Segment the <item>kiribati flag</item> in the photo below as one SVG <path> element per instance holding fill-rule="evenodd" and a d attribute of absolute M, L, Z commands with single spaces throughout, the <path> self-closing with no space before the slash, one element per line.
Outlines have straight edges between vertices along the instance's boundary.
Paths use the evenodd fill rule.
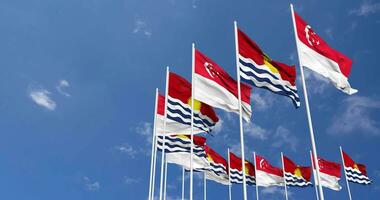
<path fill-rule="evenodd" d="M 366 167 L 365 165 L 357 163 L 352 159 L 343 151 L 342 152 L 344 163 L 344 167 L 348 182 L 349 181 L 355 183 L 366 185 L 370 184 L 372 182 L 369 178 L 367 174 Z"/>
<path fill-rule="evenodd" d="M 242 159 L 234 154 L 230 152 L 230 164 L 229 162 L 230 170 L 229 168 L 230 176 L 231 183 L 239 184 L 243 183 L 242 163 Z M 255 185 L 256 183 L 255 173 L 255 169 L 253 164 L 247 161 L 245 161 L 245 169 L 246 183 L 249 185 Z"/>
<path fill-rule="evenodd" d="M 206 177 L 206 179 L 212 180 L 218 183 L 225 184 L 223 185 L 227 185 L 229 184 L 228 173 L 228 167 L 227 162 L 223 157 L 208 146 L 207 145 L 204 147 L 206 154 L 206 158 L 209 164 L 209 165 L 208 169 L 206 169 L 202 170 L 204 173 Z M 201 170 L 197 170 L 200 171 L 202 171 Z"/>
<path fill-rule="evenodd" d="M 191 104 L 192 106 L 191 97 L 191 84 L 185 79 L 174 73 L 170 72 L 169 77 L 168 105 L 167 106 L 167 119 L 186 125 L 188 125 L 188 129 L 179 132 L 179 134 L 189 134 L 191 131 L 191 112 Z M 205 132 L 209 133 L 218 121 L 219 120 L 215 112 L 212 107 L 206 104 L 196 100 L 194 100 L 194 134 Z"/>
<path fill-rule="evenodd" d="M 190 169 L 190 165 L 191 139 L 189 135 L 171 135 L 165 137 L 165 153 L 168 164 L 169 163 L 177 164 L 185 167 L 186 168 Z M 206 153 L 204 148 L 206 140 L 204 137 L 194 135 L 194 139 L 193 154 L 193 169 L 208 169 L 209 164 L 206 158 Z M 159 151 L 162 151 L 163 136 L 159 136 L 157 141 L 158 147 L 157 145 Z"/>
<path fill-rule="evenodd" d="M 311 177 L 311 167 L 306 167 L 297 165 L 291 160 L 287 157 L 283 155 L 285 177 L 286 183 L 286 185 L 290 186 L 303 187 L 311 185 L 310 179 Z"/>
<path fill-rule="evenodd" d="M 269 58 L 269 56 L 265 54 L 255 42 L 248 37 L 245 33 L 238 29 L 239 63 L 240 71 L 240 75 L 243 81 L 245 81 L 257 87 L 261 88 L 265 88 L 277 94 L 287 96 L 292 99 L 294 105 L 298 108 L 300 105 L 300 101 L 295 83 L 296 77 L 296 71 L 294 66 L 289 66 L 285 64 L 275 61 Z"/>

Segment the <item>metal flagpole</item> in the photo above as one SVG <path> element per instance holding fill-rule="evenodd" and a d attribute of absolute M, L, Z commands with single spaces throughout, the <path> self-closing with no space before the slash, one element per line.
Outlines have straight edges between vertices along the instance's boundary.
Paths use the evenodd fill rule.
<path fill-rule="evenodd" d="M 281 158 L 282 162 L 283 174 L 284 181 L 285 195 L 286 200 L 288 200 L 288 199 L 287 184 L 285 176 L 285 169 L 283 156 L 283 152 L 281 152 Z"/>
<path fill-rule="evenodd" d="M 156 123 L 155 121 L 154 128 L 154 135 L 155 133 L 154 141 L 155 145 L 154 150 L 154 154 L 153 169 L 152 186 L 151 200 L 155 199 L 154 198 L 155 192 L 155 182 L 156 172 L 156 168 L 157 152 L 157 138 L 156 127 Z"/>
<path fill-rule="evenodd" d="M 300 55 L 298 49 L 297 33 L 295 21 L 293 5 L 291 4 L 290 4 L 292 16 L 294 31 L 297 49 L 299 64 L 300 69 L 301 73 L 301 78 L 303 86 L 303 90 L 307 115 L 309 128 L 311 141 L 312 145 L 313 154 L 312 157 L 316 164 L 316 174 L 318 183 L 320 183 L 320 177 L 319 166 L 317 156 L 318 158 L 317 152 L 314 135 L 312 122 L 307 92 L 303 69 L 303 66 L 300 59 Z M 319 193 L 321 200 L 324 200 L 323 190 L 321 184 L 318 184 L 319 192 Z"/>
<path fill-rule="evenodd" d="M 228 171 L 229 185 L 228 184 L 229 188 L 229 200 L 232 200 L 232 194 L 231 187 L 232 187 L 231 183 L 231 179 L 230 174 L 231 176 L 230 159 L 230 151 L 228 147 Z"/>
<path fill-rule="evenodd" d="M 161 165 L 160 184 L 160 189 L 159 200 L 163 200 L 163 185 L 165 161 L 165 145 L 166 127 L 167 109 L 168 94 L 169 78 L 169 67 L 167 67 L 166 72 L 166 77 L 165 96 L 165 105 L 164 114 L 163 133 L 162 149 L 161 154 Z"/>
<path fill-rule="evenodd" d="M 206 174 L 204 171 L 203 176 L 204 181 L 203 179 L 204 183 L 204 200 L 207 200 L 207 185 Z"/>
<path fill-rule="evenodd" d="M 348 181 L 346 172 L 345 167 L 345 163 L 342 150 L 342 148 L 340 145 L 340 152 L 343 165 L 343 168 L 345 176 L 347 188 L 349 196 L 349 199 L 352 200 L 351 192 L 350 190 L 349 183 Z"/>
<path fill-rule="evenodd" d="M 190 200 L 193 200 L 193 145 L 194 133 L 193 135 L 194 123 L 194 86 L 193 81 L 194 77 L 195 59 L 195 45 L 196 44 L 192 43 L 192 63 L 191 82 L 191 142 L 190 161 Z"/>
<path fill-rule="evenodd" d="M 245 160 L 244 143 L 244 139 L 243 126 L 241 98 L 240 79 L 239 59 L 239 53 L 238 38 L 237 23 L 238 22 L 234 21 L 235 45 L 236 63 L 237 76 L 238 90 L 238 96 L 239 102 L 238 100 L 239 112 L 239 117 L 240 133 L 241 151 L 242 161 L 243 181 L 243 194 L 244 200 L 247 200 L 247 189 L 246 185 L 245 168 Z"/>
<path fill-rule="evenodd" d="M 256 154 L 257 153 L 253 152 L 254 160 L 255 177 L 256 175 L 255 179 L 256 193 L 256 200 L 259 200 L 258 182 L 257 173 L 257 167 L 256 158 Z"/>
<path fill-rule="evenodd" d="M 167 156 L 165 153 L 165 171 L 164 175 L 165 173 L 164 180 L 164 186 L 163 199 L 166 200 L 167 194 L 166 196 L 167 182 L 167 169 L 168 165 L 166 157 Z"/>
<path fill-rule="evenodd" d="M 158 92 L 158 88 L 156 88 L 155 99 L 154 117 L 153 127 L 152 140 L 151 159 L 150 174 L 149 191 L 149 195 L 148 199 L 152 200 L 152 193 L 154 186 L 153 180 L 153 176 L 155 176 L 154 170 L 153 168 L 155 160 L 154 158 L 155 156 L 155 151 L 156 145 L 155 147 L 156 137 L 156 126 L 155 128 L 156 122 L 157 108 Z"/>
<path fill-rule="evenodd" d="M 184 190 L 185 178 L 185 169 L 186 168 L 182 167 L 182 200 L 184 200 L 184 193 L 185 191 L 184 192 L 185 188 Z"/>
<path fill-rule="evenodd" d="M 318 185 L 315 172 L 314 167 L 312 153 L 310 149 L 310 158 L 312 166 L 313 177 L 314 181 L 314 186 L 316 194 L 316 199 L 319 200 L 318 190 L 317 186 L 318 188 L 317 184 Z"/>

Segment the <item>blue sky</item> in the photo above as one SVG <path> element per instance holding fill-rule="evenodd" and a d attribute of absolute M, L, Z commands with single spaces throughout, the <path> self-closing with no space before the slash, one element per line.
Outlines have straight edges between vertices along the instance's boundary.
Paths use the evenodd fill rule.
<path fill-rule="evenodd" d="M 150 0 L 67 0 L 63 1 L 31 0 L 0 0 L 0 7 L 0 178 L 0 198 L 21 200 L 68 199 L 76 200 L 121 199 L 145 199 L 148 191 L 150 139 L 153 117 L 155 87 L 164 90 L 165 66 L 170 65 L 172 70 L 190 80 L 191 46 L 193 40 L 202 52 L 211 57 L 235 77 L 233 20 L 273 58 L 291 64 L 298 64 L 289 8 L 289 1 L 267 1 L 165 0 L 158 1 Z M 306 70 L 311 107 L 319 155 L 329 160 L 340 161 L 339 144 L 356 160 L 367 164 L 369 175 L 375 182 L 370 186 L 351 185 L 353 199 L 376 199 L 380 194 L 380 163 L 377 152 L 380 139 L 380 119 L 379 72 L 380 2 L 367 0 L 347 1 L 294 1 L 296 11 L 332 46 L 349 56 L 354 62 L 350 79 L 351 85 L 359 90 L 358 94 L 347 96 L 320 77 Z M 300 164 L 309 165 L 310 142 L 303 100 L 300 109 L 295 110 L 290 100 L 261 89 L 252 89 L 253 109 L 252 123 L 245 126 L 247 157 L 251 160 L 253 151 L 268 158 L 273 164 L 280 165 L 280 151 Z M 207 143 L 226 157 L 228 146 L 238 153 L 238 115 L 217 110 L 221 121 L 213 137 L 207 136 Z M 168 196 L 172 199 L 180 198 L 180 167 L 170 164 L 168 179 Z M 228 189 L 223 186 L 209 182 L 208 199 L 227 199 Z M 314 188 L 299 189 L 291 188 L 291 199 L 313 199 Z M 269 188 L 260 190 L 263 199 L 283 199 L 282 188 Z M 343 191 L 336 192 L 325 189 L 325 196 L 329 199 L 346 199 L 348 194 L 342 179 Z M 198 175 L 195 182 L 196 199 L 202 198 L 202 185 Z M 233 199 L 241 199 L 241 186 L 233 186 Z M 254 188 L 249 188 L 249 198 L 254 199 Z M 298 80 L 297 85 L 300 92 L 302 87 Z"/>

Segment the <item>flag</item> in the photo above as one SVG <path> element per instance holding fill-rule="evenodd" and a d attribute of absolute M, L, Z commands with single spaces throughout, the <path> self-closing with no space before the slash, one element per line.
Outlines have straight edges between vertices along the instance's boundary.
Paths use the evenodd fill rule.
<path fill-rule="evenodd" d="M 286 185 L 291 186 L 303 187 L 311 185 L 310 179 L 311 177 L 311 167 L 306 167 L 297 165 L 291 160 L 287 157 L 283 155 L 285 177 L 286 183 Z"/>
<path fill-rule="evenodd" d="M 366 185 L 370 184 L 372 182 L 369 178 L 367 174 L 366 167 L 365 165 L 357 163 L 352 159 L 351 159 L 343 150 L 342 153 L 344 161 L 344 167 L 348 182 L 349 181 L 355 183 Z"/>
<path fill-rule="evenodd" d="M 338 163 L 337 163 L 330 161 L 325 160 L 321 158 L 318 158 L 319 168 L 320 174 L 319 172 L 320 177 L 320 181 L 321 185 L 330 189 L 337 191 L 341 190 L 342 187 L 339 185 L 339 181 L 341 177 L 341 165 Z"/>
<path fill-rule="evenodd" d="M 205 148 L 206 156 L 209 165 L 208 169 L 203 170 L 205 175 L 206 175 L 206 179 L 212 180 L 219 183 L 226 185 L 229 185 L 228 172 L 227 173 L 228 168 L 227 161 L 220 155 L 208 146 L 206 144 Z"/>
<path fill-rule="evenodd" d="M 178 134 L 191 134 L 191 103 L 191 84 L 186 80 L 178 75 L 174 73 L 170 72 L 169 77 L 169 84 L 167 112 L 167 119 L 180 123 L 187 126 L 188 128 L 176 133 Z M 215 112 L 212 107 L 206 104 L 196 100 L 194 100 L 194 134 L 205 132 L 209 133 L 218 121 L 219 120 Z"/>
<path fill-rule="evenodd" d="M 348 78 L 350 74 L 352 62 L 351 59 L 336 50 L 332 48 L 317 34 L 314 31 L 309 24 L 305 21 L 294 11 L 294 17 L 296 33 L 297 36 L 296 39 L 300 62 L 304 66 L 318 73 L 328 79 L 338 89 L 348 94 L 353 94 L 357 92 L 357 90 L 352 88 L 351 87 L 348 81 Z"/>
<path fill-rule="evenodd" d="M 253 40 L 250 39 L 245 33 L 238 29 L 239 62 L 240 74 L 243 81 L 250 83 L 255 86 L 261 88 L 265 88 L 277 94 L 283 95 L 289 97 L 297 108 L 300 106 L 300 101 L 299 97 L 297 93 L 297 88 L 295 84 L 296 76 L 295 66 L 290 66 L 273 60 L 268 57 Z"/>
<path fill-rule="evenodd" d="M 243 183 L 242 163 L 242 162 L 241 158 L 230 152 L 230 161 L 229 165 L 230 169 L 230 177 L 231 183 L 235 183 L 238 184 Z M 246 183 L 249 185 L 255 185 L 256 183 L 255 173 L 255 169 L 253 164 L 247 161 L 245 161 L 245 169 Z"/>
<path fill-rule="evenodd" d="M 165 153 L 168 164 L 169 163 L 177 164 L 185 167 L 186 168 L 190 169 L 190 160 L 191 144 L 192 144 L 190 135 L 166 135 L 165 138 Z M 207 160 L 205 150 L 204 148 L 206 140 L 204 137 L 193 135 L 194 142 L 193 151 L 193 169 L 207 169 L 209 165 Z M 162 151 L 163 136 L 159 136 L 157 142 L 158 146 L 157 147 L 159 151 Z"/>
<path fill-rule="evenodd" d="M 204 102 L 214 107 L 226 110 L 226 111 L 238 113 L 239 115 L 238 96 L 238 86 L 236 81 L 216 63 L 212 60 L 197 50 L 195 50 L 195 72 L 193 81 L 195 89 L 194 94 L 194 98 L 202 102 Z M 245 84 L 241 84 L 241 90 L 242 110 L 243 118 L 247 121 L 249 121 L 252 112 L 250 102 L 250 96 L 251 90 L 250 86 Z"/>
<path fill-rule="evenodd" d="M 166 124 L 165 131 L 167 135 L 177 134 L 179 133 L 190 134 L 191 132 L 191 126 L 174 120 L 173 119 L 168 117 L 166 120 Z M 155 125 L 156 127 L 156 134 L 161 136 L 164 132 L 163 128 L 165 116 L 164 117 L 165 103 L 165 98 L 163 95 L 159 94 L 157 101 L 157 107 L 156 120 L 157 120 Z M 195 132 L 200 130 L 199 129 L 195 128 L 194 128 Z"/>
<path fill-rule="evenodd" d="M 283 170 L 280 168 L 272 166 L 267 160 L 262 157 L 258 155 L 256 155 L 256 172 L 257 174 L 256 179 L 258 186 L 262 186 L 266 187 L 273 186 L 284 186 L 284 181 Z"/>

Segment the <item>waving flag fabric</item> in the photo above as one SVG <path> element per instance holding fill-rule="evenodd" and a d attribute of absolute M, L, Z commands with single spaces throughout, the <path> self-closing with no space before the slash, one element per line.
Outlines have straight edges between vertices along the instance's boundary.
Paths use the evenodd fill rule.
<path fill-rule="evenodd" d="M 167 115 L 167 119 L 180 123 L 187 126 L 187 128 L 182 131 L 176 133 L 178 134 L 190 134 L 191 132 L 191 85 L 188 81 L 176 74 L 171 72 L 169 75 L 169 87 L 168 96 Z M 194 134 L 204 132 L 211 132 L 212 129 L 219 120 L 212 107 L 206 104 L 196 100 L 194 102 Z"/>
<path fill-rule="evenodd" d="M 355 183 L 366 185 L 370 184 L 371 182 L 367 174 L 366 167 L 365 165 L 357 163 L 352 159 L 343 151 L 342 151 L 344 162 L 344 167 L 348 181 Z"/>
<path fill-rule="evenodd" d="M 260 47 L 243 32 L 238 29 L 239 62 L 240 72 L 241 79 L 245 81 L 252 84 L 257 87 L 265 88 L 277 94 L 283 95 L 291 98 L 294 104 L 298 108 L 300 105 L 300 101 L 295 83 L 296 77 L 296 72 L 294 66 L 289 66 L 285 64 L 272 60 L 260 49 Z"/>
<path fill-rule="evenodd" d="M 266 187 L 271 186 L 284 186 L 284 183 L 283 170 L 280 168 L 272 166 L 267 160 L 262 157 L 258 155 L 256 155 L 256 161 L 255 163 L 257 168 L 256 171 L 257 175 L 256 177 L 257 185 Z"/>
<path fill-rule="evenodd" d="M 178 133 L 189 134 L 191 133 L 191 126 L 174 120 L 168 116 L 166 120 L 166 124 L 165 131 L 167 135 L 178 134 Z M 159 94 L 157 102 L 156 125 L 155 124 L 157 133 L 157 135 L 162 135 L 164 132 L 163 127 L 164 123 L 165 97 L 160 94 Z M 195 129 L 198 133 L 200 130 L 195 128 Z"/>
<path fill-rule="evenodd" d="M 197 50 L 195 50 L 195 73 L 193 82 L 195 88 L 194 94 L 194 98 L 200 101 L 208 104 L 214 107 L 222 109 L 231 112 L 239 113 L 238 100 L 238 95 L 237 82 L 215 62 Z M 247 121 L 249 121 L 252 112 L 250 102 L 250 96 L 251 90 L 250 86 L 241 83 L 241 94 L 242 104 L 243 118 Z"/>
<path fill-rule="evenodd" d="M 227 173 L 228 168 L 227 161 L 220 155 L 208 146 L 206 144 L 205 148 L 206 156 L 209 165 L 208 169 L 203 170 L 205 175 L 206 175 L 206 179 L 212 180 L 219 183 L 226 185 L 229 185 L 228 172 Z"/>
<path fill-rule="evenodd" d="M 341 190 L 342 187 L 339 185 L 339 181 L 341 177 L 341 165 L 338 163 L 337 163 L 330 161 L 325 160 L 321 158 L 318 158 L 318 160 L 320 171 L 319 176 L 320 174 L 320 179 L 321 185 L 330 189 L 337 191 Z"/>
<path fill-rule="evenodd" d="M 287 157 L 283 155 L 285 177 L 286 183 L 288 186 L 292 186 L 303 187 L 311 185 L 310 179 L 311 177 L 311 167 L 306 167 L 297 165 L 291 160 Z"/>
<path fill-rule="evenodd" d="M 189 135 L 171 135 L 165 137 L 165 153 L 168 164 L 169 163 L 177 164 L 185 167 L 186 168 L 190 169 L 190 161 L 191 143 L 191 139 Z M 206 153 L 204 148 L 206 140 L 204 137 L 194 135 L 194 139 L 193 158 L 193 169 L 207 169 L 209 165 L 206 157 Z M 158 145 L 157 147 L 159 151 L 162 151 L 162 146 L 163 140 L 162 136 L 159 136 L 157 141 Z"/>
<path fill-rule="evenodd" d="M 318 73 L 327 78 L 333 83 L 335 87 L 344 92 L 348 94 L 354 94 L 358 90 L 351 88 L 348 79 L 351 69 L 352 62 L 351 59 L 339 52 L 332 48 L 318 35 L 314 31 L 309 24 L 302 19 L 295 11 L 294 15 L 297 37 L 297 43 L 300 61 L 302 65 Z"/>
<path fill-rule="evenodd" d="M 239 184 L 243 183 L 242 163 L 242 162 L 241 158 L 230 152 L 230 161 L 229 165 L 230 169 L 230 175 L 231 183 Z M 255 169 L 253 164 L 247 161 L 245 161 L 245 168 L 246 172 L 245 173 L 246 179 L 246 183 L 249 185 L 255 185 L 256 181 L 255 176 Z"/>

